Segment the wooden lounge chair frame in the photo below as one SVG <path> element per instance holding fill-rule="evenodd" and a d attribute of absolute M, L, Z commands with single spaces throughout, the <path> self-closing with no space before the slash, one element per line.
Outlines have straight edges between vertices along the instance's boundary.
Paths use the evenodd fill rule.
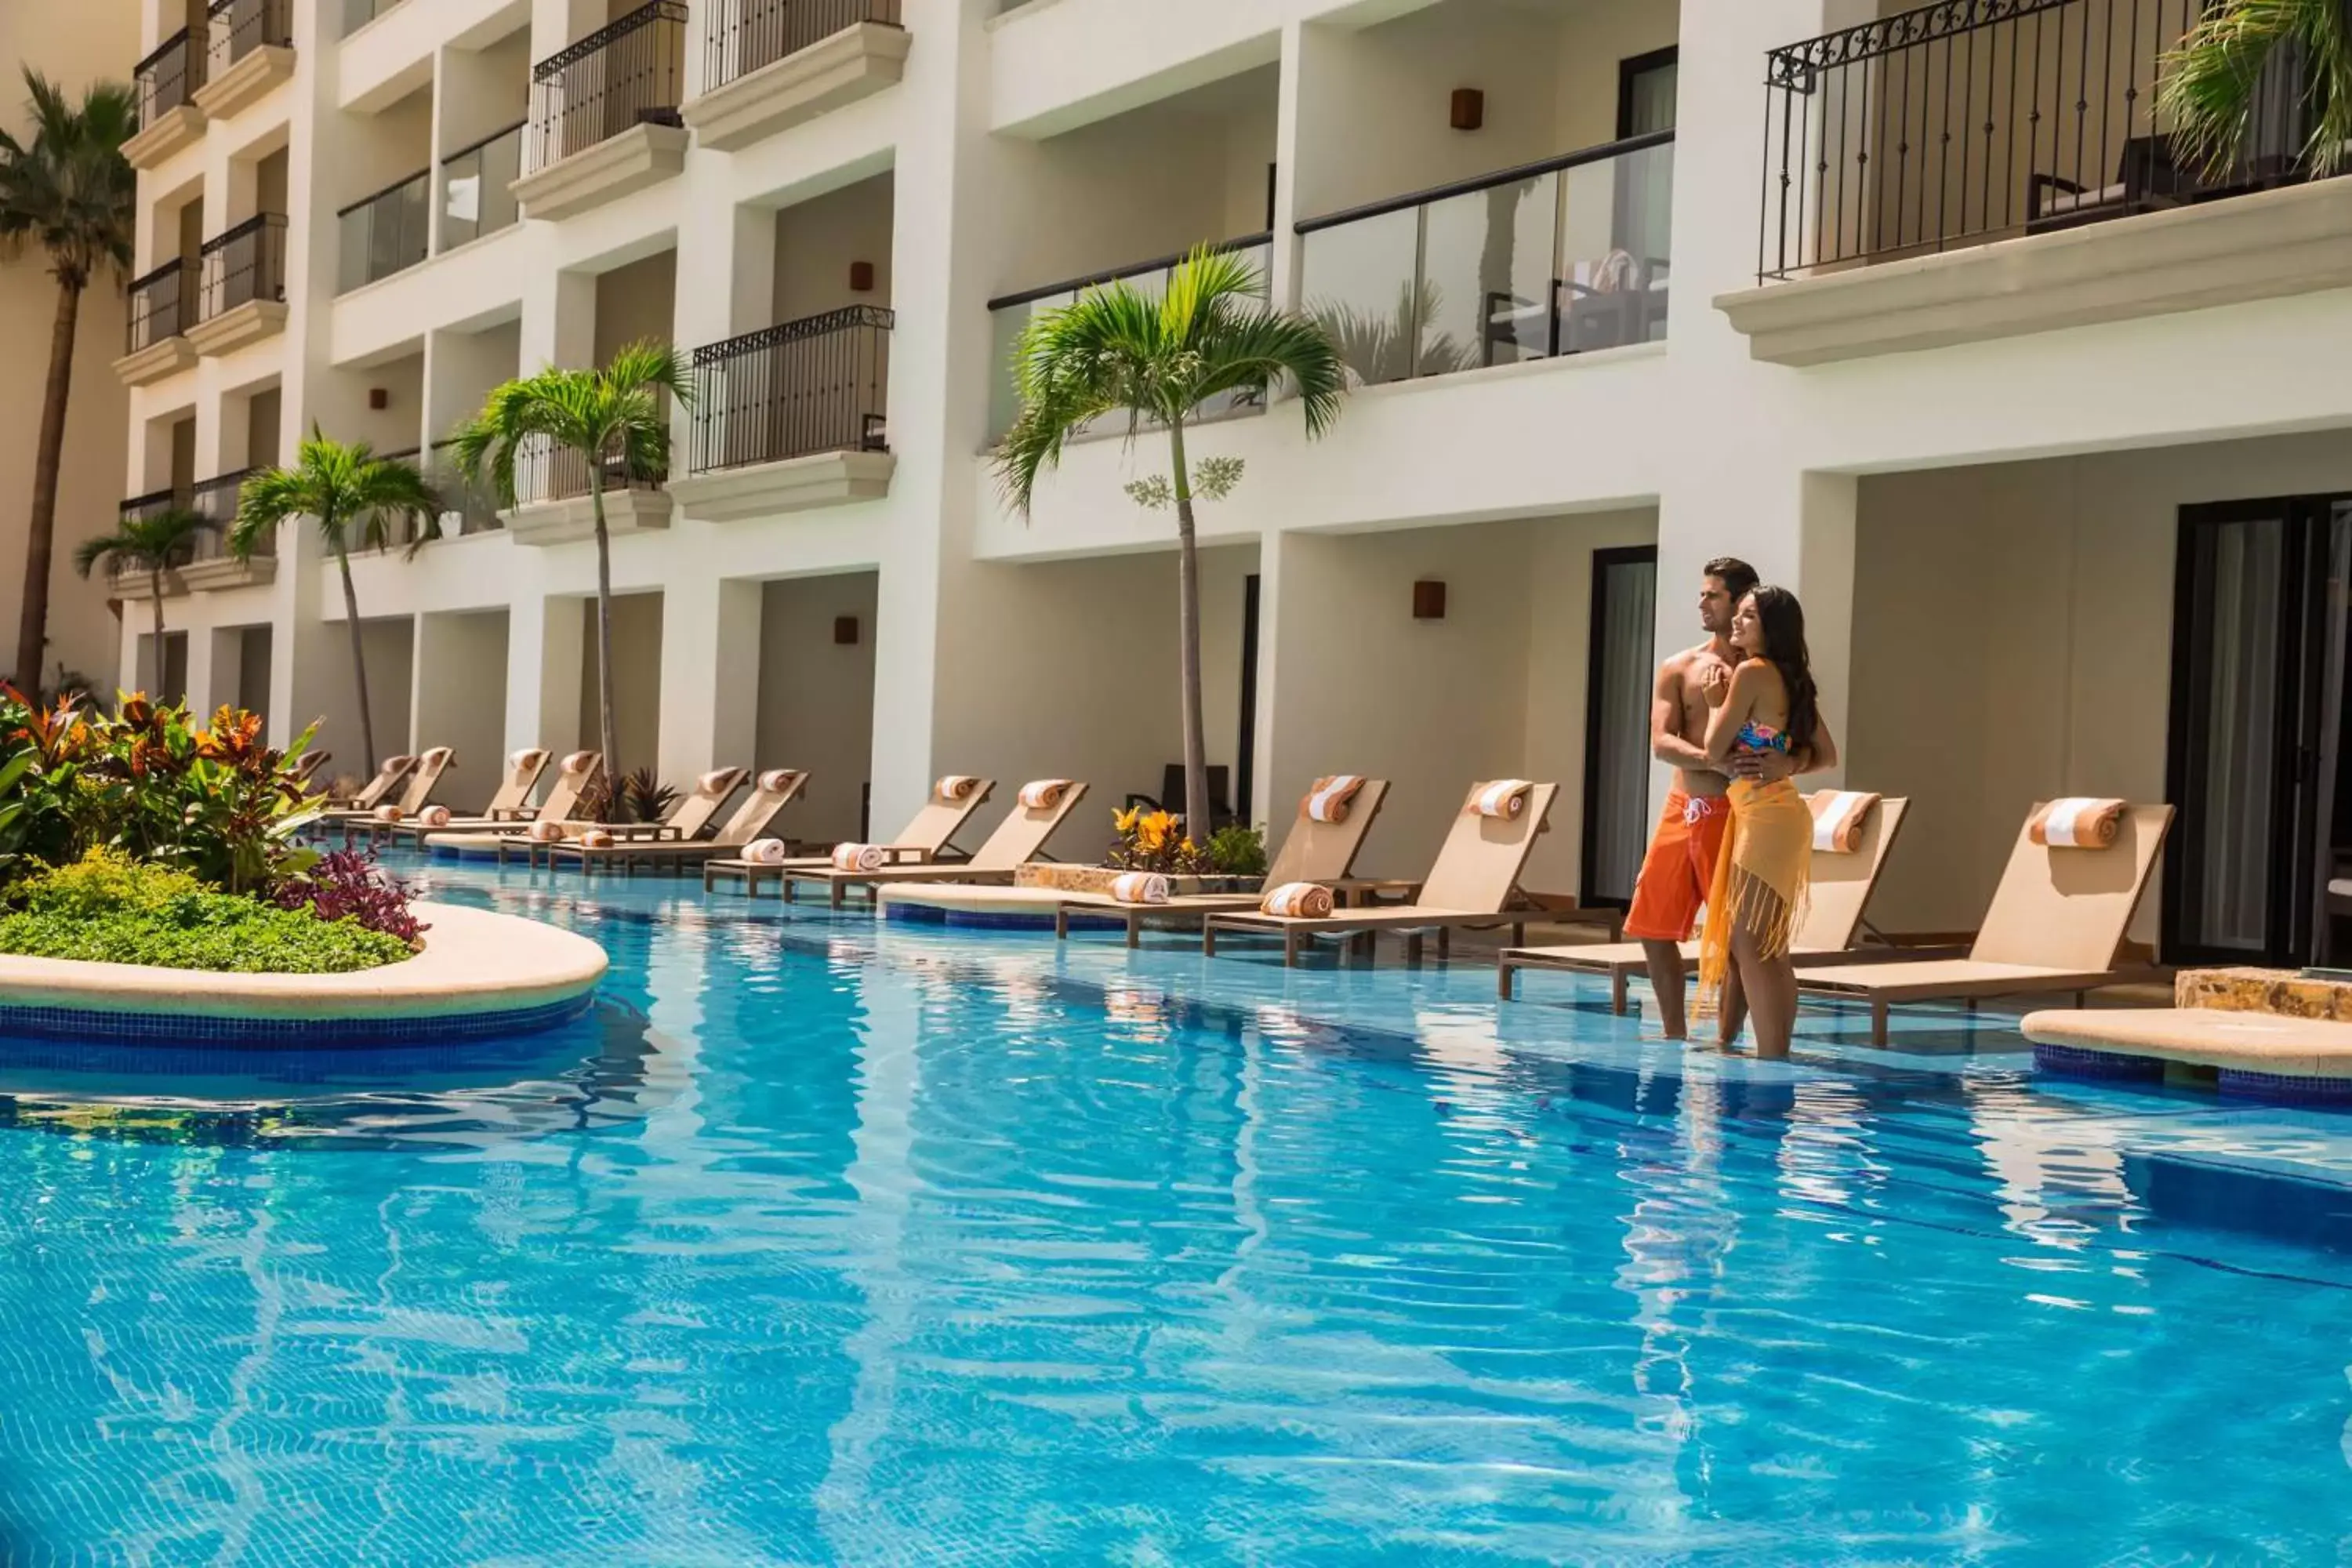
<path fill-rule="evenodd" d="M 591 752 L 576 778 L 564 774 L 560 768 L 547 796 L 537 810 L 527 818 L 501 823 L 488 830 L 470 823 L 462 826 L 457 822 L 422 829 L 420 842 L 429 846 L 436 838 L 449 837 L 479 846 L 496 847 L 505 839 L 525 839 L 529 826 L 551 821 L 580 829 L 599 825 L 573 821 L 572 815 L 585 794 L 604 773 L 602 753 Z"/>
<path fill-rule="evenodd" d="M 565 858 L 577 858 L 583 874 L 593 868 L 619 866 L 629 876 L 641 865 L 681 868 L 737 848 L 765 834 L 774 817 L 801 795 L 810 776 L 806 771 L 785 769 L 782 787 L 772 791 L 755 787 L 713 837 L 702 838 L 692 818 L 681 823 L 635 825 L 640 831 L 608 846 L 592 847 L 572 837 L 547 843 L 528 842 L 524 845 L 533 866 L 543 857 L 551 870 Z M 717 799 L 721 805 L 742 783 L 742 770 L 733 770 L 738 776 Z M 609 831 L 631 834 L 631 824 Z M 509 850 L 503 843 L 499 853 L 502 863 Z M 702 816 L 715 816 L 717 804 Z"/>
<path fill-rule="evenodd" d="M 1341 822 L 1318 822 L 1306 815 L 1306 800 L 1267 871 L 1264 884 L 1270 889 L 1289 882 L 1316 882 L 1330 888 L 1340 905 L 1370 900 L 1382 890 L 1416 888 L 1419 884 L 1351 877 L 1353 866 L 1386 798 L 1390 781 L 1365 777 Z M 1123 902 L 1106 893 L 1064 893 L 1055 909 L 1056 939 L 1067 940 L 1072 915 L 1123 920 L 1127 947 L 1138 948 L 1146 925 L 1196 931 L 1210 914 L 1255 910 L 1262 895 L 1255 893 L 1187 895 L 1151 905 Z"/>
<path fill-rule="evenodd" d="M 1030 807 L 1017 804 L 967 861 L 950 864 L 928 863 L 888 867 L 871 871 L 844 871 L 826 864 L 784 868 L 781 891 L 785 900 L 793 900 L 794 885 L 804 882 L 826 886 L 832 908 L 843 908 L 848 889 L 860 887 L 866 892 L 869 905 L 877 902 L 880 887 L 915 883 L 1009 884 L 1020 866 L 1037 858 L 1088 790 L 1087 784 L 1074 782 L 1052 807 Z"/>
<path fill-rule="evenodd" d="M 530 748 L 525 750 L 535 759 L 520 765 L 508 763 L 506 775 L 481 815 L 452 818 L 449 822 L 434 826 L 411 820 L 387 824 L 371 821 L 366 825 L 372 843 L 387 838 L 410 838 L 420 846 L 430 834 L 503 830 L 531 819 L 535 810 L 529 805 L 529 795 L 553 760 L 552 753 L 541 748 Z"/>
<path fill-rule="evenodd" d="M 1868 1002 L 1873 1046 L 1885 1047 L 1891 1006 L 1937 1000 L 1977 1001 L 2011 995 L 2071 992 L 2080 1005 L 2089 991 L 2159 973 L 2153 965 L 2119 966 L 2118 960 L 2175 814 L 2168 804 L 2129 805 L 2115 844 L 2103 850 L 2035 846 L 2022 826 L 1978 937 L 1965 958 L 1800 966 L 1796 975 L 1802 995 Z"/>
<path fill-rule="evenodd" d="M 994 781 L 982 779 L 968 795 L 945 801 L 934 792 L 898 837 L 878 847 L 890 856 L 892 865 L 928 865 L 946 862 L 950 855 L 950 843 L 993 792 Z M 702 867 L 704 891 L 713 891 L 719 880 L 740 882 L 745 896 L 756 898 L 761 881 L 775 881 L 781 898 L 787 871 L 821 868 L 831 865 L 828 857 L 806 857 L 758 865 L 735 856 L 707 859 Z"/>
<path fill-rule="evenodd" d="M 1793 951 L 1801 959 L 1815 965 L 1843 962 L 1849 954 L 1864 959 L 1885 955 L 1854 945 L 1863 930 L 1863 918 L 1909 810 L 1908 797 L 1888 796 L 1881 798 L 1864 831 L 1862 840 L 1851 853 L 1816 855 L 1811 861 L 1811 882 L 1804 922 L 1794 935 Z M 1497 994 L 1504 1001 L 1514 998 L 1516 973 L 1526 968 L 1609 976 L 1612 1013 L 1622 1016 L 1629 1011 L 1629 981 L 1647 973 L 1646 956 L 1640 942 L 1508 948 L 1497 956 Z M 1696 942 L 1682 943 L 1686 962 L 1697 958 Z"/>
<path fill-rule="evenodd" d="M 332 826 L 367 817 L 392 790 L 408 777 L 419 760 L 413 755 L 400 754 L 384 760 L 375 773 L 354 795 L 341 802 L 330 801 L 317 820 L 322 825 Z"/>
<path fill-rule="evenodd" d="M 1513 945 L 1521 945 L 1530 911 L 1507 907 L 1559 792 L 1556 784 L 1536 784 L 1524 811 L 1516 818 L 1486 817 L 1465 807 L 1458 812 L 1446 839 L 1412 903 L 1341 910 L 1323 919 L 1298 919 L 1255 912 L 1212 914 L 1202 921 L 1202 953 L 1214 956 L 1219 931 L 1283 937 L 1285 966 L 1295 965 L 1303 943 L 1321 937 L 1369 939 L 1384 930 L 1405 933 L 1409 963 L 1420 961 L 1424 932 L 1434 931 L 1439 958 L 1448 957 L 1453 930 L 1509 928 Z"/>

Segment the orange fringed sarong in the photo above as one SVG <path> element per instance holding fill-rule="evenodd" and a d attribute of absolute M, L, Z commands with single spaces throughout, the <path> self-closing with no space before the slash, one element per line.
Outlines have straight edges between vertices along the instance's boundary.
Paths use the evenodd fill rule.
<path fill-rule="evenodd" d="M 1727 794 L 1732 814 L 1726 847 L 1717 859 L 1702 934 L 1697 1005 L 1699 1016 L 1714 1015 L 1730 971 L 1732 930 L 1740 925 L 1758 934 L 1766 957 L 1788 953 L 1806 905 L 1814 825 L 1811 811 L 1792 782 L 1733 781 Z"/>

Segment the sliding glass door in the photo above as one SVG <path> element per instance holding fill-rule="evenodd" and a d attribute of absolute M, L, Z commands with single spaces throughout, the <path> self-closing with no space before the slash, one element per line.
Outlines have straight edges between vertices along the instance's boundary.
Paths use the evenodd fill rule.
<path fill-rule="evenodd" d="M 1629 903 L 1649 835 L 1649 718 L 1656 585 L 1656 551 L 1644 546 L 1595 551 L 1593 554 L 1581 888 L 1579 900 L 1587 906 L 1622 906 Z"/>

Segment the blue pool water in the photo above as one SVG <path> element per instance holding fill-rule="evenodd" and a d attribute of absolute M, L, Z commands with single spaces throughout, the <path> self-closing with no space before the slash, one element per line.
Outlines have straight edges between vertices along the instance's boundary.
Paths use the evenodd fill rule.
<path fill-rule="evenodd" d="M 615 964 L 596 1013 L 561 1033 L 490 1052 L 186 1062 L 22 1044 L 0 1055 L 0 1561 L 118 1563 L 2328 1563 L 2352 1556 L 2352 1118 L 2035 1079 L 2013 1034 L 1915 1020 L 1888 1054 L 1859 1047 L 1860 1021 L 1813 1020 L 1787 1067 L 1673 1052 L 1565 977 L 1531 977 L 1528 1001 L 1497 1009 L 1485 967 L 1285 971 L 1268 956 L 929 930 L 679 890 L 436 868 L 436 894 L 555 918 L 604 942 Z"/>

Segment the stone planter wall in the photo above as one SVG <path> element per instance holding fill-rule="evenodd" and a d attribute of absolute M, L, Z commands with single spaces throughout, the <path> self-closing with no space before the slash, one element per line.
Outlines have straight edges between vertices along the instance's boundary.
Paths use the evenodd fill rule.
<path fill-rule="evenodd" d="M 1114 879 L 1126 873 L 1118 868 L 1031 862 L 1016 869 L 1015 886 L 1067 892 L 1108 895 Z M 1205 893 L 1257 892 L 1263 879 L 1190 876 L 1171 876 L 1170 882 L 1174 897 Z"/>

